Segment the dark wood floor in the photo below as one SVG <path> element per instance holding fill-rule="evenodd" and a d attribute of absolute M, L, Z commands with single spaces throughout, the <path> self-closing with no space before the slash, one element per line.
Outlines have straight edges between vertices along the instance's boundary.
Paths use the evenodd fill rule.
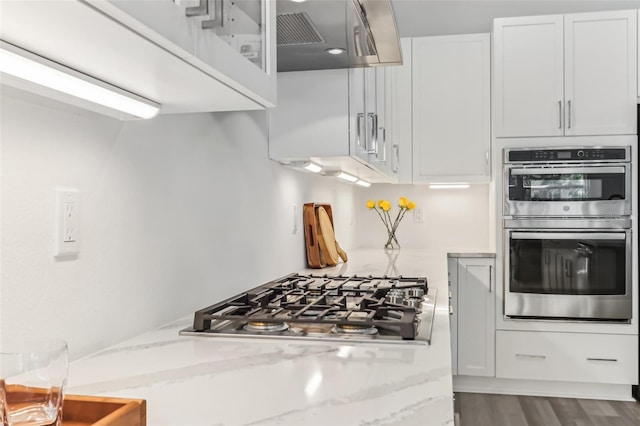
<path fill-rule="evenodd" d="M 455 411 L 459 414 L 460 426 L 640 426 L 640 403 L 631 402 L 609 401 L 582 399 L 523 396 L 467 393 L 456 393 L 455 404 Z"/>

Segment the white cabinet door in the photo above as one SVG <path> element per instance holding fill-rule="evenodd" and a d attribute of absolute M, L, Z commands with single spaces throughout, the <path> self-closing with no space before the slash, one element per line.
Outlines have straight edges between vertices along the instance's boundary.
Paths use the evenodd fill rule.
<path fill-rule="evenodd" d="M 399 183 L 412 183 L 412 76 L 412 58 L 411 54 L 412 38 L 401 38 L 403 65 L 399 66 L 388 67 L 385 72 L 387 79 L 387 90 L 386 103 L 388 108 L 385 120 L 390 147 L 390 168 Z"/>
<path fill-rule="evenodd" d="M 377 129 L 375 129 L 375 141 L 372 145 L 372 153 L 370 154 L 369 161 L 371 165 L 389 177 L 392 182 L 398 182 L 398 161 L 394 162 L 393 129 L 392 84 L 390 69 L 382 67 L 377 67 L 372 69 L 375 73 L 375 88 L 372 83 L 368 85 L 369 90 L 375 91 L 375 108 Z"/>
<path fill-rule="evenodd" d="M 489 157 L 490 145 L 490 38 L 488 34 L 414 38 L 412 42 L 412 67 L 413 89 L 412 109 L 413 119 L 413 182 L 453 181 L 490 181 Z"/>
<path fill-rule="evenodd" d="M 637 12 L 632 10 L 565 15 L 564 27 L 565 39 L 565 135 L 593 135 L 636 134 L 637 95 L 636 59 L 637 51 L 637 42 L 636 27 Z"/>
<path fill-rule="evenodd" d="M 486 376 L 491 377 L 495 376 L 495 291 L 494 260 L 487 258 L 459 258 L 457 270 L 457 371 L 458 375 Z"/>
<path fill-rule="evenodd" d="M 495 98 L 494 117 L 494 129 L 496 137 L 545 136 L 554 136 L 563 135 L 563 120 L 562 116 L 564 96 L 563 91 L 563 15 L 494 19 L 494 94 Z"/>
<path fill-rule="evenodd" d="M 369 157 L 369 148 L 370 138 L 368 134 L 368 124 L 372 118 L 367 115 L 367 98 L 365 94 L 367 86 L 367 70 L 363 68 L 353 68 L 348 70 L 349 80 L 349 116 L 350 128 L 349 128 L 351 144 L 351 155 L 358 158 L 363 162 L 367 162 Z"/>

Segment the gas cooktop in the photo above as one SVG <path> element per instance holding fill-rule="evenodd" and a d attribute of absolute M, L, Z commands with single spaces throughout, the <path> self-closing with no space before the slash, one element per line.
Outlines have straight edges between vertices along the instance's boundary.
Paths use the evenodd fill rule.
<path fill-rule="evenodd" d="M 426 278 L 354 276 L 326 276 L 290 274 L 195 312 L 193 326 L 180 331 L 180 335 L 192 335 L 218 337 L 245 337 L 301 339 L 425 344 L 430 343 L 433 318 L 435 310 L 435 289 L 428 288 Z"/>

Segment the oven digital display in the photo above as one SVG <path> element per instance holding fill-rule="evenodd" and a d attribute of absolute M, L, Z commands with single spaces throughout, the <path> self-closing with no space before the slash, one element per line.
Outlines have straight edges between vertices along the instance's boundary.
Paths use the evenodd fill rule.
<path fill-rule="evenodd" d="M 557 154 L 557 159 L 564 160 L 571 159 L 571 152 L 569 151 L 558 151 Z"/>

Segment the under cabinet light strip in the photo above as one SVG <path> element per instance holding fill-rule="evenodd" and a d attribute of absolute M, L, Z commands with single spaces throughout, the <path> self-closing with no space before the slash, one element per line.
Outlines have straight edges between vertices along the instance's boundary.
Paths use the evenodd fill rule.
<path fill-rule="evenodd" d="M 316 163 L 310 162 L 303 167 L 303 168 L 314 173 L 318 173 L 322 171 L 322 167 Z"/>
<path fill-rule="evenodd" d="M 70 95 L 137 117 L 147 119 L 155 117 L 160 109 L 160 105 L 59 64 L 34 54 L 4 41 L 0 41 L 0 72 Z"/>
<path fill-rule="evenodd" d="M 372 184 L 368 182 L 360 179 L 356 181 L 356 184 L 360 186 L 366 187 L 370 187 L 371 185 Z"/>
<path fill-rule="evenodd" d="M 353 183 L 359 180 L 358 179 L 358 178 L 354 176 L 344 172 L 338 172 L 336 175 L 336 177 Z"/>
<path fill-rule="evenodd" d="M 433 184 L 429 184 L 429 189 L 466 189 L 470 187 L 470 183 L 431 183 Z"/>

